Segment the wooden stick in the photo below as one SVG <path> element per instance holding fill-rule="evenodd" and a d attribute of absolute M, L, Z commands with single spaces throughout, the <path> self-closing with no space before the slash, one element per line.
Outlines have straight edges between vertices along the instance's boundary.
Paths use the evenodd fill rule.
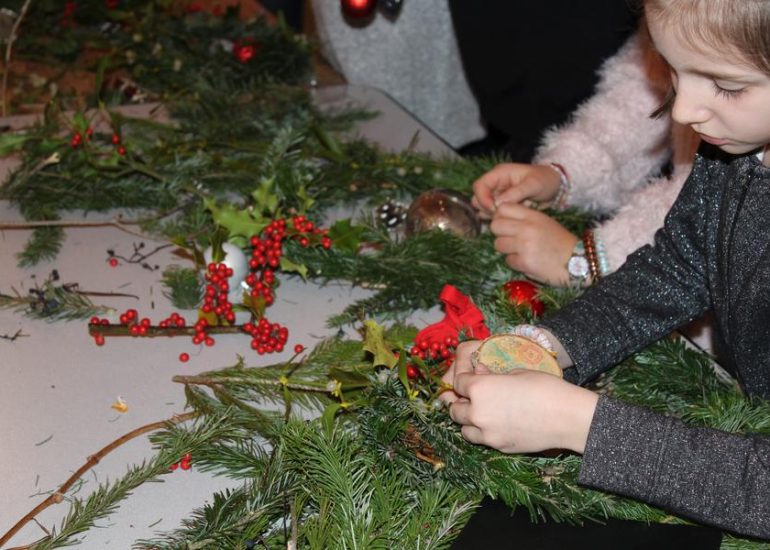
<path fill-rule="evenodd" d="M 66 493 L 75 483 L 81 477 L 90 469 L 99 463 L 101 459 L 114 450 L 129 441 L 143 434 L 161 429 L 170 424 L 177 424 L 194 418 L 198 413 L 191 412 L 177 415 L 169 419 L 145 425 L 131 431 L 110 443 L 94 454 L 88 457 L 87 461 L 76 471 L 53 493 L 23 517 L 0 538 L 0 547 L 7 542 L 24 526 L 31 521 L 41 512 L 52 505 L 62 502 Z M 19 550 L 28 548 L 32 545 L 19 546 L 8 550 Z"/>
<path fill-rule="evenodd" d="M 7 114 L 7 94 L 8 76 L 10 72 L 10 65 L 13 45 L 17 37 L 19 28 L 31 4 L 31 0 L 26 0 L 22 7 L 18 16 L 12 28 L 7 44 L 5 52 L 5 64 L 2 81 L 2 115 L 4 118 Z"/>

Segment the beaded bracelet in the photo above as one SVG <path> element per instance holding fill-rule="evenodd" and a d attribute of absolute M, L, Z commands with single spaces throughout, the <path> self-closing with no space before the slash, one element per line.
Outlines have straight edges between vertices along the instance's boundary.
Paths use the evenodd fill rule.
<path fill-rule="evenodd" d="M 558 210 L 566 209 L 568 196 L 571 189 L 571 185 L 565 168 L 560 164 L 552 162 L 548 165 L 555 170 L 559 175 L 560 181 L 559 188 L 552 202 L 554 208 Z"/>
<path fill-rule="evenodd" d="M 529 324 L 521 324 L 511 327 L 507 332 L 510 334 L 524 337 L 535 342 L 549 352 L 554 355 L 556 354 L 555 348 L 546 334 L 544 330 L 537 326 Z"/>
<path fill-rule="evenodd" d="M 583 235 L 582 239 L 585 251 L 585 256 L 588 262 L 593 282 L 597 282 L 601 277 L 601 272 L 599 266 L 599 262 L 595 245 L 593 231 L 589 229 L 586 229 Z"/>
<path fill-rule="evenodd" d="M 602 277 L 607 275 L 610 271 L 609 263 L 607 255 L 605 246 L 602 239 L 594 231 L 593 235 L 594 243 L 598 261 L 600 274 Z"/>

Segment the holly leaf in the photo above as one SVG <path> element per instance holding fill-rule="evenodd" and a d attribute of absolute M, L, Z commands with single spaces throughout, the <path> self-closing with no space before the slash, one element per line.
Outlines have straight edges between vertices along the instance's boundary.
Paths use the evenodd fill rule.
<path fill-rule="evenodd" d="M 300 201 L 300 209 L 303 213 L 310 209 L 316 201 L 311 197 L 307 193 L 306 187 L 302 184 L 297 191 L 296 196 Z"/>
<path fill-rule="evenodd" d="M 347 251 L 355 253 L 360 245 L 361 237 L 364 231 L 364 226 L 352 224 L 350 219 L 346 218 L 336 222 L 330 227 L 328 235 L 336 249 Z"/>
<path fill-rule="evenodd" d="M 216 224 L 226 229 L 231 236 L 240 235 L 248 238 L 252 236 L 257 235 L 266 227 L 267 223 L 261 216 L 255 217 L 252 211 L 245 209 L 238 209 L 229 204 L 218 206 L 214 200 L 208 198 L 204 200 L 204 205 L 211 213 Z"/>
<path fill-rule="evenodd" d="M 282 271 L 287 273 L 292 272 L 298 273 L 303 279 L 303 280 L 307 280 L 307 276 L 308 270 L 307 266 L 303 264 L 298 264 L 289 259 L 284 256 L 280 257 L 280 267 Z"/>
<path fill-rule="evenodd" d="M 278 208 L 278 198 L 273 191 L 274 183 L 272 178 L 263 178 L 260 182 L 259 186 L 251 193 L 251 195 L 255 202 L 255 207 L 258 212 L 268 212 L 272 213 Z"/>
<path fill-rule="evenodd" d="M 384 337 L 383 328 L 372 320 L 364 320 L 365 332 L 363 350 L 370 352 L 373 356 L 373 366 L 385 366 L 392 369 L 398 361 L 393 352 L 387 344 Z"/>

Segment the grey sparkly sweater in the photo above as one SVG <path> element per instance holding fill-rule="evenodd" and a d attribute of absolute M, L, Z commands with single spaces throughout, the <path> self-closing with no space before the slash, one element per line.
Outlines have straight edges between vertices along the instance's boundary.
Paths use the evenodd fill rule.
<path fill-rule="evenodd" d="M 652 245 L 634 252 L 622 268 L 541 323 L 559 339 L 574 361 L 573 380 L 581 384 L 709 309 L 713 310 L 727 368 L 734 372 L 746 394 L 770 400 L 770 168 L 763 166 L 754 155 L 730 156 L 704 145 L 696 158 L 693 171 Z M 585 485 L 639 499 L 700 522 L 745 535 L 770 539 L 770 437 L 738 436 L 715 430 L 687 427 L 681 421 L 602 396 L 592 422 L 579 480 Z"/>

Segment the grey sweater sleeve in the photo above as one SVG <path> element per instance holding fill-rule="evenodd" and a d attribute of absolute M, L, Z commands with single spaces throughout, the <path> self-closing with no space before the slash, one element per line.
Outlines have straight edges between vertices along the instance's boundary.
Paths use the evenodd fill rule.
<path fill-rule="evenodd" d="M 611 492 L 638 499 L 688 518 L 747 536 L 770 539 L 770 438 L 757 436 L 739 436 L 711 429 L 688 427 L 679 420 L 603 396 L 599 400 L 590 430 L 579 480 L 581 484 L 607 492 Z"/>
<path fill-rule="evenodd" d="M 698 157 L 691 175 L 666 219 L 664 227 L 656 233 L 654 247 L 647 246 L 634 253 L 621 268 L 540 323 L 554 335 L 569 353 L 576 371 L 572 379 L 580 383 L 587 381 L 680 326 L 703 314 L 711 304 L 706 275 L 705 239 L 706 221 L 704 198 L 715 193 L 708 183 L 707 168 L 702 158 Z"/>

